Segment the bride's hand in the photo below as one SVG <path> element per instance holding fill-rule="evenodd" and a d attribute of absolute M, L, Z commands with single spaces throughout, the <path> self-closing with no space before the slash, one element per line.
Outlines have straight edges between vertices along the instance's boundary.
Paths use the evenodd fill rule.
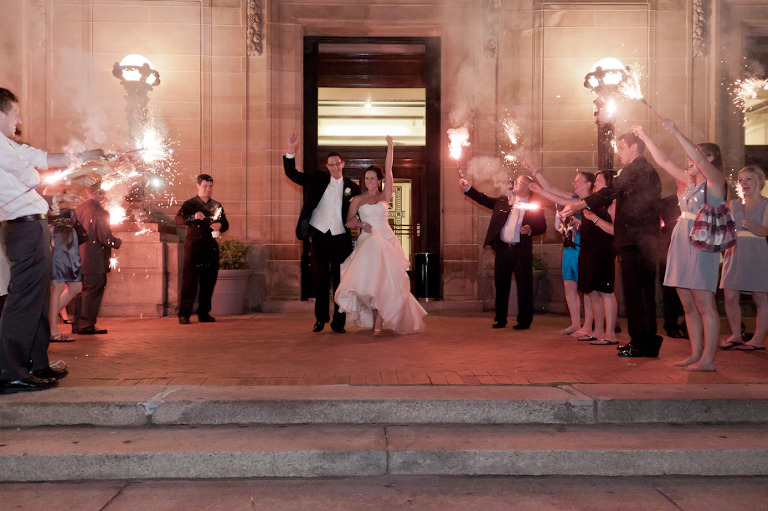
<path fill-rule="evenodd" d="M 372 231 L 372 226 L 366 222 L 363 222 L 363 226 L 362 227 L 363 231 L 367 233 L 371 233 Z"/>

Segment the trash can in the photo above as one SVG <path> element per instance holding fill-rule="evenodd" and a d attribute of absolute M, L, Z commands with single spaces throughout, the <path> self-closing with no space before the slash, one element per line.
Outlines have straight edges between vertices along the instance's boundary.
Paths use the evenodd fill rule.
<path fill-rule="evenodd" d="M 427 300 L 432 299 L 438 300 L 440 296 L 440 275 L 439 258 L 437 254 L 431 253 L 418 253 L 414 255 L 415 297 L 420 298 Z"/>

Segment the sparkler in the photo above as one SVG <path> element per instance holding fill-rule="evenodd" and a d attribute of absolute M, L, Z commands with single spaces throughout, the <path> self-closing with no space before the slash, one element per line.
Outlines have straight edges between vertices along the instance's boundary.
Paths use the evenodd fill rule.
<path fill-rule="evenodd" d="M 741 183 L 737 182 L 735 186 L 736 193 L 739 198 L 740 202 L 742 206 L 742 214 L 743 212 L 742 219 L 746 218 L 746 201 L 744 191 Z"/>
<path fill-rule="evenodd" d="M 447 133 L 449 138 L 449 148 L 450 156 L 457 160 L 457 168 L 460 178 L 464 179 L 464 175 L 461 169 L 461 164 L 460 160 L 462 152 L 462 148 L 470 146 L 469 140 L 469 133 L 466 127 L 460 127 L 462 128 L 449 129 Z"/>
<path fill-rule="evenodd" d="M 641 89 L 639 81 L 639 75 L 637 71 L 631 71 L 628 66 L 627 68 L 630 72 L 624 80 L 619 84 L 619 92 L 629 99 L 639 100 L 650 109 L 651 112 L 655 114 L 658 119 L 663 122 L 663 118 L 659 114 L 644 98 Z"/>
<path fill-rule="evenodd" d="M 532 211 L 538 210 L 540 206 L 536 203 L 525 203 L 519 202 L 521 203 L 515 203 L 513 207 L 513 209 Z"/>
<path fill-rule="evenodd" d="M 118 258 L 115 256 L 111 256 L 109 260 L 109 268 L 112 269 L 116 269 L 118 266 Z"/>
<path fill-rule="evenodd" d="M 736 80 L 728 89 L 733 97 L 734 104 L 745 114 L 747 110 L 747 101 L 757 99 L 759 93 L 763 90 L 768 90 L 768 79 L 763 79 L 751 77 Z"/>
<path fill-rule="evenodd" d="M 521 143 L 522 131 L 517 123 L 505 113 L 505 117 L 501 120 L 499 133 L 501 140 L 500 152 L 502 156 L 502 163 L 513 168 L 518 167 L 520 163 L 517 156 L 514 154 L 519 148 Z"/>

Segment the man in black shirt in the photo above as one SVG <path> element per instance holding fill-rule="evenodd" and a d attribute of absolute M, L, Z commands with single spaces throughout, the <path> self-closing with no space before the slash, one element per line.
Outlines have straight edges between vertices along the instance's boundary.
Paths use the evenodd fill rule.
<path fill-rule="evenodd" d="M 216 283 L 219 266 L 219 251 L 216 239 L 220 232 L 226 232 L 229 227 L 222 205 L 211 198 L 213 187 L 213 178 L 207 174 L 202 174 L 197 177 L 197 186 L 198 194 L 184 203 L 176 216 L 176 225 L 187 225 L 184 252 L 184 258 L 182 274 L 182 286 L 178 316 L 180 324 L 189 324 L 196 294 L 198 297 L 197 314 L 200 322 L 214 322 L 215 318 L 210 315 L 212 294 Z"/>

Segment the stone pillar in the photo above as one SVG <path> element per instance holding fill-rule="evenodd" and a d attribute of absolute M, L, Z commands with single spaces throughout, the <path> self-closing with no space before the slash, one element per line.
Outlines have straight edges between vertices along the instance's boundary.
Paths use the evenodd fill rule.
<path fill-rule="evenodd" d="M 179 284 L 179 273 L 183 254 L 175 226 L 166 226 L 158 224 L 145 224 L 149 231 L 114 230 L 114 235 L 122 239 L 121 249 L 115 252 L 118 259 L 117 267 L 109 273 L 104 299 L 100 311 L 100 316 L 133 317 L 160 317 L 174 314 L 178 306 Z"/>

